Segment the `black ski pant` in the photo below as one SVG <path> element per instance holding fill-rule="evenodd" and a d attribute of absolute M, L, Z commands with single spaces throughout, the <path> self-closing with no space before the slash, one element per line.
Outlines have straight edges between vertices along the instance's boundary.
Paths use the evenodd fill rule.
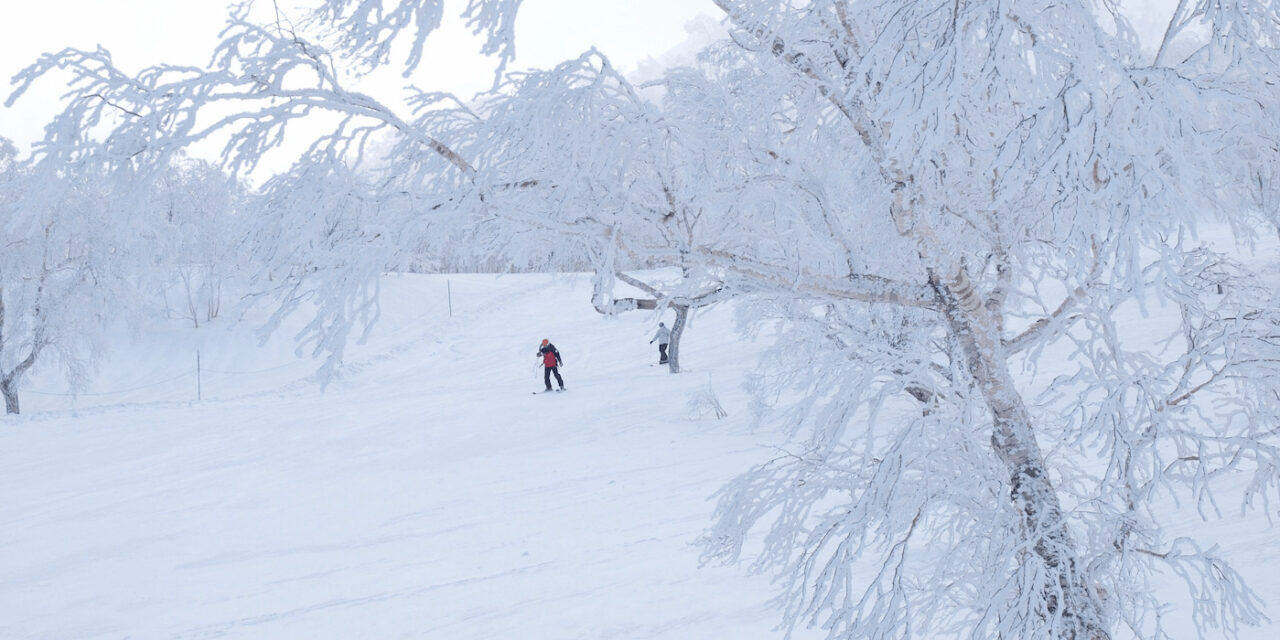
<path fill-rule="evenodd" d="M 544 381 L 547 390 L 551 390 L 552 388 L 550 378 L 553 373 L 560 388 L 564 389 L 564 383 L 561 376 L 558 371 L 558 367 L 553 366 L 551 367 L 545 367 L 544 372 Z"/>
<path fill-rule="evenodd" d="M 663 364 L 668 362 L 668 356 L 667 351 L 668 343 L 660 343 L 658 346 L 660 355 L 660 359 L 659 364 Z"/>

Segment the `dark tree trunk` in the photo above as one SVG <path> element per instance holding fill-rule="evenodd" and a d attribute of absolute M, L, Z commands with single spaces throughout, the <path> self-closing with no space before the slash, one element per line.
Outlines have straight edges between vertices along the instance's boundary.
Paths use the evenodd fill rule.
<path fill-rule="evenodd" d="M 19 398 L 16 390 L 12 384 L 12 378 L 6 377 L 0 381 L 0 393 L 3 394 L 6 407 L 6 414 L 20 414 Z"/>
<path fill-rule="evenodd" d="M 668 346 L 668 362 L 670 373 L 680 373 L 679 360 L 679 347 L 682 334 L 687 322 L 689 311 L 689 305 L 672 305 L 676 316 L 672 326 Z"/>
<path fill-rule="evenodd" d="M 0 393 L 4 396 L 6 407 L 6 412 L 10 414 L 19 414 L 19 401 L 17 387 L 25 372 L 32 367 L 45 344 L 43 340 L 43 331 L 36 331 L 35 345 L 28 356 L 0 379 Z"/>

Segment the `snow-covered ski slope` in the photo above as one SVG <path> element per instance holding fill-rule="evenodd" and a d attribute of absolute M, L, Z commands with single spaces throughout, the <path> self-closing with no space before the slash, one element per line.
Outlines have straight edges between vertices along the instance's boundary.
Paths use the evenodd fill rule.
<path fill-rule="evenodd" d="M 700 568 L 694 541 L 709 520 L 712 492 L 764 454 L 765 435 L 750 433 L 738 378 L 752 356 L 736 345 L 727 310 L 696 318 L 684 356 L 691 373 L 675 376 L 656 366 L 657 349 L 648 344 L 657 318 L 643 311 L 606 321 L 592 309 L 587 278 L 537 276 L 389 276 L 383 296 L 384 316 L 366 345 L 352 347 L 343 376 L 322 393 L 306 379 L 316 362 L 293 363 L 287 339 L 258 350 L 244 329 L 182 328 L 180 323 L 116 354 L 90 395 L 72 398 L 27 393 L 23 416 L 0 421 L 0 638 L 774 638 L 777 613 L 767 607 L 769 583 L 735 568 Z M 544 336 L 559 346 L 569 393 L 544 395 L 535 351 Z M 687 398 L 710 378 L 731 416 L 692 420 Z M 203 401 L 195 402 L 194 351 L 201 349 Z M 49 378 L 31 383 L 46 394 L 57 385 Z"/>
<path fill-rule="evenodd" d="M 699 566 L 696 540 L 710 520 L 713 494 L 729 478 L 775 453 L 777 435 L 752 429 L 741 379 L 763 347 L 737 337 L 729 308 L 718 308 L 696 317 L 680 353 L 688 373 L 672 377 L 648 342 L 659 318 L 645 311 L 605 320 L 591 308 L 586 276 L 389 276 L 383 290 L 383 317 L 366 344 L 351 347 L 342 376 L 322 393 L 308 378 L 318 363 L 293 359 L 287 333 L 258 348 L 247 325 L 188 328 L 176 321 L 117 351 L 89 392 L 69 398 L 53 377 L 38 377 L 23 396 L 25 415 L 0 420 L 0 638 L 242 638 L 639 639 L 782 638 L 768 580 L 738 567 Z M 1232 512 L 1208 530 L 1269 603 L 1280 602 L 1280 535 L 1256 515 L 1240 521 Z M 544 394 L 535 352 L 542 337 L 561 349 L 568 394 Z M 711 383 L 729 417 L 720 420 L 692 411 L 688 398 Z M 1279 627 L 1245 629 L 1244 638 L 1274 638 Z M 795 638 L 823 637 L 821 631 L 801 631 Z"/>

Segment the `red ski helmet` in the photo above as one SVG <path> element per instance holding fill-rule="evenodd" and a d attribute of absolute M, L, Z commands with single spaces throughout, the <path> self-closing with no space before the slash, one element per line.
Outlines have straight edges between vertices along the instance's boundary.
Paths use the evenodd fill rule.
<path fill-rule="evenodd" d="M 549 340 L 544 338 L 541 342 L 542 345 L 545 345 L 549 343 Z"/>

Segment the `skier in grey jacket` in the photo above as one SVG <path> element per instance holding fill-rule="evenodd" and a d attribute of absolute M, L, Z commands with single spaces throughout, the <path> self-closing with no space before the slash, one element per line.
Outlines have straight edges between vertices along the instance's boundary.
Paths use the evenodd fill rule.
<path fill-rule="evenodd" d="M 670 330 L 666 328 L 664 323 L 660 322 L 659 327 L 654 337 L 650 342 L 651 345 L 656 341 L 658 345 L 660 357 L 659 364 L 666 364 L 668 361 L 667 349 L 669 342 L 670 334 Z"/>

